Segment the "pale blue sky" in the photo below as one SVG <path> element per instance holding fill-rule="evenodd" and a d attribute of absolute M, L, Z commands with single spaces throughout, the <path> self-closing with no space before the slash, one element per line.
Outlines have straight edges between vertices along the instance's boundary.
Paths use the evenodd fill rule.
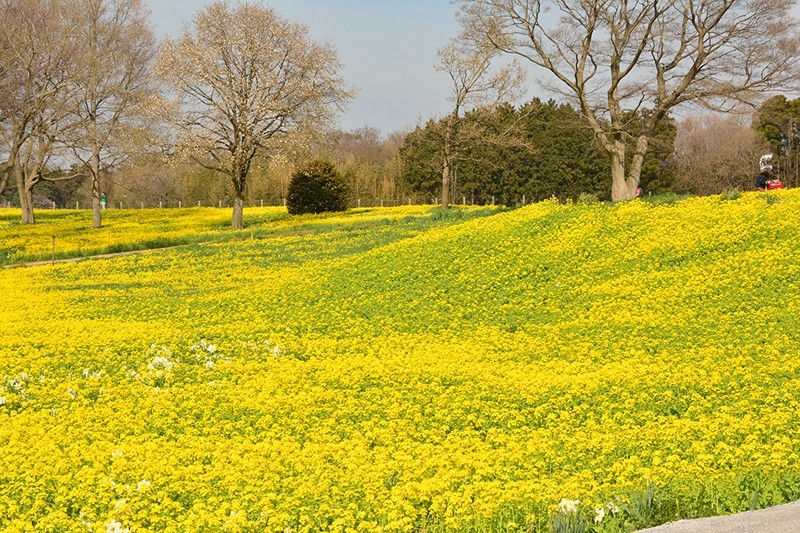
<path fill-rule="evenodd" d="M 307 24 L 314 39 L 329 42 L 335 46 L 344 65 L 343 77 L 359 89 L 358 95 L 340 119 L 340 127 L 347 130 L 365 126 L 377 127 L 385 134 L 414 126 L 420 118 L 426 119 L 446 111 L 448 94 L 447 80 L 433 69 L 437 62 L 436 51 L 458 32 L 455 14 L 457 8 L 445 0 L 269 0 L 264 2 L 285 18 Z M 175 36 L 209 0 L 148 0 L 158 32 Z"/>

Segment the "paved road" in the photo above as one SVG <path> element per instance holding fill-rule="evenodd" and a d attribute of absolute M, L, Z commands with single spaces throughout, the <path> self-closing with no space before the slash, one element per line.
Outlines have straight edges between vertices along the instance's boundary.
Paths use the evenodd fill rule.
<path fill-rule="evenodd" d="M 765 533 L 800 533 L 800 501 L 766 509 L 719 517 L 714 517 L 690 520 L 682 520 L 643 530 L 639 533 Z"/>

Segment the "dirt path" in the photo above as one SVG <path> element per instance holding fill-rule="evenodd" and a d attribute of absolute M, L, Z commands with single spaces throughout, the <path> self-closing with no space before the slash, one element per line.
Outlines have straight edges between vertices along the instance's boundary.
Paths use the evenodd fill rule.
<path fill-rule="evenodd" d="M 800 501 L 770 508 L 731 515 L 688 520 L 682 520 L 643 530 L 638 533 L 780 533 L 787 533 L 800 532 Z"/>

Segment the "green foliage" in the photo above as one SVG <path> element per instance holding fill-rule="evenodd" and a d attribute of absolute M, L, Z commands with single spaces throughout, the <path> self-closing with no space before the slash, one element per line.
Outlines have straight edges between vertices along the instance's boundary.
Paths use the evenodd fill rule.
<path fill-rule="evenodd" d="M 88 182 L 88 175 L 76 174 L 78 169 L 70 170 L 57 170 L 47 174 L 51 181 L 43 180 L 37 183 L 34 188 L 34 200 L 36 208 L 50 208 L 54 201 L 59 208 L 73 208 L 76 200 L 82 200 L 80 190 Z M 19 198 L 16 180 L 10 175 L 6 186 L 0 195 L 0 205 L 6 203 L 17 206 L 19 205 Z M 66 176 L 73 173 L 78 175 L 71 179 L 62 179 Z"/>
<path fill-rule="evenodd" d="M 345 211 L 348 206 L 348 189 L 347 184 L 333 165 L 325 161 L 312 161 L 296 172 L 293 176 L 289 186 L 287 198 L 287 208 L 289 213 L 293 215 L 302 214 Z"/>
<path fill-rule="evenodd" d="M 442 123 L 430 119 L 424 127 L 419 127 L 407 135 L 399 152 L 399 156 L 402 162 L 401 181 L 407 188 L 415 193 L 430 197 L 440 193 L 441 185 L 442 159 L 443 142 L 440 131 Z"/>
<path fill-rule="evenodd" d="M 741 192 L 737 189 L 729 189 L 725 191 L 721 194 L 721 200 L 725 201 L 738 200 L 741 196 Z"/>
<path fill-rule="evenodd" d="M 648 483 L 644 490 L 635 492 L 632 494 L 630 502 L 623 506 L 623 510 L 638 527 L 653 525 L 656 521 L 658 510 L 661 500 L 661 495 L 657 493 L 654 483 Z"/>
<path fill-rule="evenodd" d="M 766 202 L 769 205 L 773 205 L 780 202 L 780 198 L 773 194 L 767 193 L 766 193 L 762 195 L 762 197 Z"/>
<path fill-rule="evenodd" d="M 586 128 L 580 115 L 568 105 L 535 99 L 518 108 L 505 104 L 493 110 L 479 109 L 467 113 L 462 120 L 462 127 L 467 128 L 479 122 L 486 137 L 504 137 L 504 142 L 498 144 L 471 142 L 460 147 L 461 155 L 456 164 L 457 189 L 454 200 L 459 201 L 463 195 L 469 203 L 490 204 L 493 196 L 498 204 L 513 205 L 525 197 L 528 203 L 553 197 L 575 199 L 583 192 L 603 198 L 608 196 L 610 173 L 607 155 L 599 148 L 591 131 Z M 443 121 L 432 120 L 407 135 L 400 151 L 402 162 L 401 181 L 410 191 L 430 197 L 440 194 L 443 144 Z M 509 138 L 504 133 L 513 127 L 518 129 L 518 136 Z"/>
<path fill-rule="evenodd" d="M 590 531 L 589 526 L 583 514 L 576 512 L 560 512 L 553 518 L 552 525 L 552 530 L 556 533 L 586 533 Z"/>

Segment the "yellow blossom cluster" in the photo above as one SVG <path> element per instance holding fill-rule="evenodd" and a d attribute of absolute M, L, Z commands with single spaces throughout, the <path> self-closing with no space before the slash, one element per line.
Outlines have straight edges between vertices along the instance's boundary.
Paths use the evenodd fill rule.
<path fill-rule="evenodd" d="M 223 243 L 113 259 L 0 271 L 3 305 L 0 312 L 0 529 L 10 531 L 299 531 L 526 530 L 557 513 L 587 511 L 598 530 L 627 504 L 626 496 L 650 483 L 662 490 L 670 511 L 681 515 L 740 510 L 800 497 L 800 357 L 800 191 L 786 190 L 772 194 L 747 193 L 734 200 L 706 196 L 673 203 L 563 204 L 550 201 L 482 218 L 448 220 L 411 230 L 412 223 L 360 225 L 345 216 L 329 231 Z"/>

